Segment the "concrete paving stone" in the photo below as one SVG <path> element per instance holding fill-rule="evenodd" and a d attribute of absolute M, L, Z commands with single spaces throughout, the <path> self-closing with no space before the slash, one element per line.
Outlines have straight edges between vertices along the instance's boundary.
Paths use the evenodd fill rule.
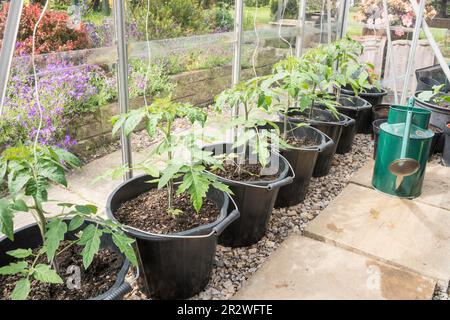
<path fill-rule="evenodd" d="M 258 271 L 245 283 L 243 287 L 233 298 L 246 300 L 253 299 L 392 299 L 431 299 L 437 282 L 431 279 L 351 252 L 331 245 L 294 234 L 287 239 L 282 245 Z"/>
<path fill-rule="evenodd" d="M 415 201 L 401 199 L 382 194 L 374 190 L 353 184 L 349 184 L 337 198 L 314 220 L 305 228 L 305 235 L 334 244 L 359 253 L 385 261 L 436 279 L 448 280 L 450 276 L 450 216 L 449 211 Z"/>
<path fill-rule="evenodd" d="M 420 202 L 445 209 L 450 210 L 450 168 L 441 165 L 437 163 L 429 163 L 428 162 L 422 189 L 422 195 L 414 200 Z M 372 174 L 373 172 L 374 160 L 370 159 L 367 164 L 356 173 L 351 180 L 353 183 L 371 188 Z"/>
<path fill-rule="evenodd" d="M 86 200 L 102 209 L 105 207 L 108 196 L 122 181 L 122 179 L 115 180 L 108 178 L 93 184 L 94 179 L 104 174 L 108 170 L 121 165 L 122 161 L 121 152 L 117 151 L 106 156 L 93 161 L 84 166 L 81 170 L 72 171 L 68 176 L 68 185 L 70 190 Z M 145 155 L 138 153 L 133 153 L 133 160 L 135 163 L 145 159 Z M 137 171 L 136 174 L 140 174 Z"/>

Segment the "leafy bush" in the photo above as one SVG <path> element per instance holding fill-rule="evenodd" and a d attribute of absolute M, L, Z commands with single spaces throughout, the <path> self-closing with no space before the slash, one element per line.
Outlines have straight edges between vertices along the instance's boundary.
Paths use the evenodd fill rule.
<path fill-rule="evenodd" d="M 85 26 L 81 24 L 76 28 L 68 27 L 70 26 L 68 13 L 56 11 L 48 11 L 43 18 L 37 32 L 36 43 L 36 53 L 41 54 L 52 52 L 57 52 L 90 48 L 91 44 L 88 38 Z M 32 40 L 33 30 L 42 11 L 42 6 L 38 4 L 24 6 L 20 23 L 20 31 L 18 35 L 16 47 L 16 54 L 22 55 L 27 54 L 31 54 L 32 48 Z M 4 4 L 0 11 L 0 39 L 3 39 L 9 4 Z"/>
<path fill-rule="evenodd" d="M 244 2 L 246 6 L 253 7 L 257 7 L 255 6 L 261 7 L 268 6 L 270 4 L 270 0 L 245 0 Z"/>
<path fill-rule="evenodd" d="M 209 32 L 210 26 L 205 23 L 205 12 L 197 0 L 152 0 L 150 7 L 150 15 L 148 22 L 149 36 L 153 39 L 160 39 L 177 37 Z M 147 2 L 141 0 L 134 3 L 130 8 L 132 19 L 139 22 L 139 30 L 145 34 L 145 24 L 147 12 Z"/>

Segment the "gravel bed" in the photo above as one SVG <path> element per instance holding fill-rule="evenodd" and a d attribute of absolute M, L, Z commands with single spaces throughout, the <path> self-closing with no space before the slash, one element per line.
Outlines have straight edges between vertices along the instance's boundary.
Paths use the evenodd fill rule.
<path fill-rule="evenodd" d="M 192 298 L 201 300 L 220 299 L 229 299 L 241 288 L 243 284 L 281 244 L 292 232 L 298 232 L 303 230 L 308 222 L 316 217 L 343 189 L 348 183 L 354 173 L 365 164 L 372 154 L 373 150 L 373 144 L 369 135 L 358 134 L 351 152 L 344 155 L 336 155 L 329 175 L 319 178 L 313 178 L 310 184 L 308 194 L 303 203 L 292 207 L 274 210 L 272 216 L 266 236 L 253 246 L 242 248 L 231 248 L 218 246 L 212 277 L 210 282 L 203 292 Z M 134 300 L 139 299 L 146 299 L 145 295 L 136 288 L 125 298 Z"/>

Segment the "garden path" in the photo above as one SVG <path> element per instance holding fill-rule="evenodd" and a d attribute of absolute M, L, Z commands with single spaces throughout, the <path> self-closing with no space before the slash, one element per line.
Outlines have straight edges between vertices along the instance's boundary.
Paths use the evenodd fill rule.
<path fill-rule="evenodd" d="M 285 241 L 281 247 L 253 276 L 233 298 L 238 299 L 427 299 L 431 299 L 437 282 L 449 284 L 450 275 L 450 170 L 435 163 L 429 163 L 421 196 L 414 200 L 404 200 L 382 194 L 371 188 L 373 161 L 369 162 L 355 174 L 351 182 L 335 200 L 315 219 L 308 224 L 303 235 L 295 234 Z"/>

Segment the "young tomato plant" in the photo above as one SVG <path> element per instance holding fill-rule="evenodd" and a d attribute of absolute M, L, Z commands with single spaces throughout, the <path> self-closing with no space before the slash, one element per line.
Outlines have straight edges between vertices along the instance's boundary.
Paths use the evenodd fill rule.
<path fill-rule="evenodd" d="M 425 102 L 432 102 L 436 104 L 437 105 L 441 105 L 445 103 L 450 104 L 450 96 L 447 92 L 447 94 L 442 93 L 442 89 L 445 85 L 445 84 L 437 86 L 433 86 L 433 90 L 424 91 L 419 94 L 418 97 L 421 100 Z"/>
<path fill-rule="evenodd" d="M 62 149 L 45 146 L 20 145 L 16 147 L 10 147 L 3 152 L 0 159 L 0 180 L 7 185 L 9 197 L 0 199 L 0 232 L 6 235 L 10 240 L 14 241 L 14 231 L 13 218 L 16 213 L 29 213 L 34 217 L 39 228 L 42 239 L 43 246 L 36 252 L 28 248 L 22 248 L 8 252 L 9 255 L 20 260 L 0 268 L 0 275 L 21 275 L 12 293 L 11 299 L 26 299 L 30 293 L 31 279 L 49 283 L 62 283 L 61 274 L 55 259 L 61 252 L 74 245 L 83 247 L 82 254 L 84 268 L 88 269 L 100 248 L 100 238 L 105 233 L 111 234 L 114 242 L 122 253 L 126 256 L 133 265 L 137 265 L 137 260 L 131 244 L 135 241 L 126 236 L 121 229 L 120 225 L 104 219 L 97 214 L 97 208 L 92 205 L 78 205 L 67 203 L 58 203 L 61 212 L 50 212 L 46 210 L 45 205 L 48 201 L 48 190 L 52 183 L 67 186 L 65 174 L 66 169 L 80 166 L 80 161 L 71 153 Z M 78 233 L 76 240 L 64 241 L 66 232 L 79 229 L 86 220 L 91 220 L 90 224 Z M 47 258 L 48 264 L 42 263 L 43 255 Z"/>
<path fill-rule="evenodd" d="M 184 193 L 188 193 L 192 204 L 196 212 L 200 212 L 205 198 L 210 187 L 231 193 L 227 186 L 205 171 L 205 166 L 220 167 L 220 162 L 211 156 L 211 152 L 202 151 L 195 141 L 199 137 L 193 132 L 183 135 L 174 133 L 173 124 L 176 118 L 183 117 L 187 118 L 192 125 L 199 124 L 203 127 L 207 119 L 207 115 L 205 111 L 189 104 L 174 102 L 168 97 L 154 100 L 152 104 L 130 112 L 126 114 L 119 115 L 113 118 L 113 135 L 122 127 L 127 136 L 143 121 L 148 135 L 153 139 L 159 133 L 162 137 L 156 147 L 145 161 L 136 165 L 135 168 L 142 171 L 155 178 L 152 182 L 158 182 L 158 189 L 166 188 L 168 193 L 168 213 L 176 215 L 181 213 L 180 209 L 173 206 L 174 195 L 178 196 Z M 165 158 L 164 168 L 160 168 L 157 164 L 161 157 Z"/>
<path fill-rule="evenodd" d="M 274 130 L 260 130 L 261 127 L 270 127 L 276 129 L 278 128 L 270 119 L 271 107 L 275 100 L 279 99 L 278 94 L 268 86 L 262 86 L 262 83 L 268 79 L 267 77 L 257 77 L 244 82 L 239 83 L 230 89 L 224 91 L 216 98 L 215 107 L 216 111 L 221 112 L 226 108 L 234 108 L 240 110 L 239 115 L 229 122 L 229 128 L 236 129 L 243 128 L 242 132 L 233 143 L 233 149 L 241 148 L 242 151 L 236 156 L 246 162 L 251 142 L 252 144 L 252 153 L 256 155 L 259 163 L 263 168 L 269 164 L 270 156 L 269 146 L 270 142 L 279 141 L 278 135 L 272 132 Z M 230 157 L 236 157 L 235 153 L 230 155 Z M 279 144 L 283 144 L 282 140 Z"/>
<path fill-rule="evenodd" d="M 309 108 L 309 119 L 312 119 L 312 112 L 314 105 L 318 104 L 325 105 L 333 114 L 337 112 L 335 108 L 336 103 L 328 93 L 327 89 L 332 86 L 331 82 L 332 70 L 326 66 L 316 61 L 306 61 L 310 55 L 306 55 L 299 59 L 292 56 L 278 62 L 274 67 L 273 75 L 269 77 L 263 82 L 262 86 L 272 88 L 280 95 L 284 95 L 287 99 L 278 105 L 278 111 L 284 115 L 284 139 L 287 134 L 288 116 L 291 110 L 296 109 L 303 113 Z"/>

